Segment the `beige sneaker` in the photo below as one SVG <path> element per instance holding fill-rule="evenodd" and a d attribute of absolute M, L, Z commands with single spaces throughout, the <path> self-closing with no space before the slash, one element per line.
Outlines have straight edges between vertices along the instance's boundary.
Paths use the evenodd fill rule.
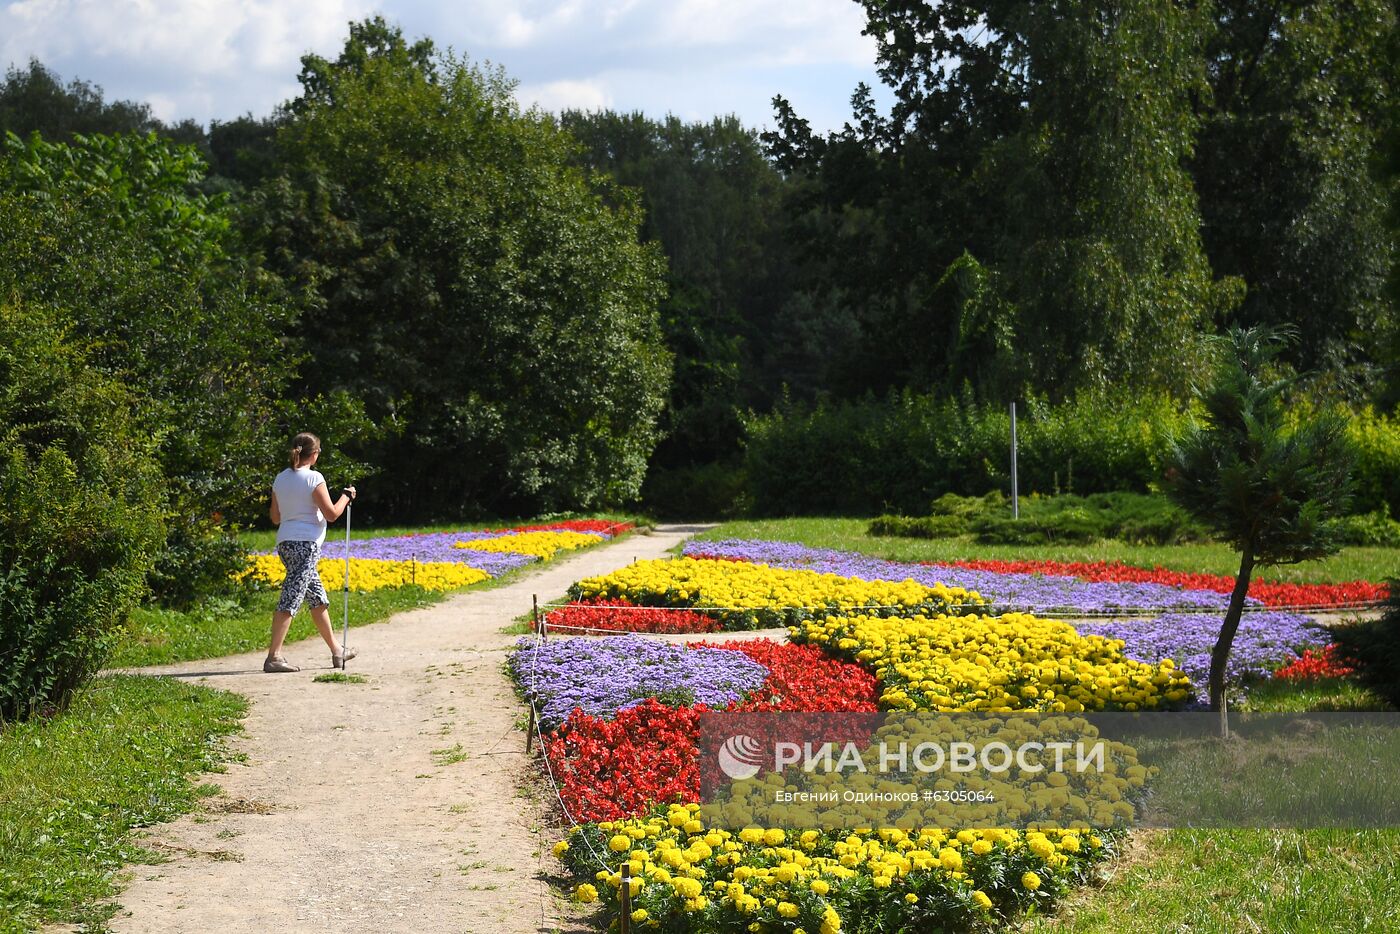
<path fill-rule="evenodd" d="M 283 673 L 296 672 L 300 671 L 299 667 L 290 664 L 283 658 L 279 656 L 277 657 L 270 657 L 265 660 L 263 669 L 265 673 Z"/>
<path fill-rule="evenodd" d="M 344 669 L 345 662 L 358 656 L 357 650 L 351 649 L 344 649 L 342 655 L 332 655 L 332 667 L 335 669 Z"/>

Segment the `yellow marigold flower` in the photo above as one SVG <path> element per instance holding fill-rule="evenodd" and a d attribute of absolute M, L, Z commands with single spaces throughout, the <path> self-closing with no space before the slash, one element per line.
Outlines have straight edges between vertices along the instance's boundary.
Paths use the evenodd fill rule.
<path fill-rule="evenodd" d="M 631 849 L 632 841 L 632 837 L 626 834 L 615 834 L 609 841 L 608 848 L 614 852 L 620 853 L 625 852 Z"/>
<path fill-rule="evenodd" d="M 825 896 L 830 890 L 830 885 L 825 881 L 821 879 L 816 879 L 811 882 L 809 888 L 816 894 L 820 896 Z"/>
<path fill-rule="evenodd" d="M 561 857 L 570 850 L 569 842 L 562 840 L 553 845 L 553 854 L 557 857 Z"/>
<path fill-rule="evenodd" d="M 631 914 L 631 920 L 634 922 L 639 923 L 647 920 L 649 916 L 647 910 L 643 908 L 635 909 Z"/>
<path fill-rule="evenodd" d="M 1034 891 L 1040 888 L 1042 881 L 1039 875 L 1032 871 L 1027 871 L 1022 875 L 1021 880 L 1022 886 L 1028 890 Z"/>
<path fill-rule="evenodd" d="M 800 912 L 799 908 L 795 904 L 788 902 L 782 901 L 777 904 L 777 911 L 780 916 L 786 918 L 794 918 L 799 916 Z"/>
<path fill-rule="evenodd" d="M 983 890 L 974 890 L 972 894 L 973 901 L 983 910 L 991 910 L 993 903 L 991 899 Z"/>
<path fill-rule="evenodd" d="M 919 900 L 918 896 L 913 892 L 905 894 L 904 901 L 909 904 L 917 904 Z"/>
<path fill-rule="evenodd" d="M 950 871 L 960 871 L 963 867 L 963 860 L 961 854 L 955 850 L 950 848 L 943 848 L 939 854 L 939 863 L 946 869 Z"/>
<path fill-rule="evenodd" d="M 981 839 L 974 842 L 971 847 L 972 851 L 975 855 L 981 856 L 991 852 L 994 847 L 993 843 L 985 839 Z"/>
<path fill-rule="evenodd" d="M 597 890 L 593 885 L 585 883 L 578 886 L 575 890 L 574 895 L 576 900 L 583 903 L 590 903 L 596 901 L 598 894 Z"/>

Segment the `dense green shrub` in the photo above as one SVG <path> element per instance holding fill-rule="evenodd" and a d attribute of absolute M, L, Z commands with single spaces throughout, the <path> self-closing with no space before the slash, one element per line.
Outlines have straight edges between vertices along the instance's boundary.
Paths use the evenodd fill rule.
<path fill-rule="evenodd" d="M 872 520 L 868 528 L 868 533 L 872 536 L 899 537 L 932 539 L 956 537 L 967 533 L 971 529 L 968 521 L 964 517 L 953 515 L 937 515 L 925 517 L 909 517 L 885 515 Z"/>
<path fill-rule="evenodd" d="M 884 397 L 810 407 L 789 406 L 747 420 L 746 464 L 755 515 L 924 515 L 933 499 L 948 492 L 972 496 L 1009 491 L 1009 413 L 1005 407 L 906 392 Z M 1093 494 L 1120 491 L 1146 493 L 1160 482 L 1169 438 L 1185 426 L 1188 415 L 1171 399 L 1146 396 L 1138 398 L 1087 398 L 1054 406 L 1033 400 L 1018 411 L 1020 492 Z M 1393 514 L 1400 514 L 1400 421 L 1364 409 L 1350 422 L 1349 431 L 1358 449 L 1356 508 L 1370 510 L 1388 503 Z M 1134 534 L 1146 541 L 1172 538 L 1172 530 L 1144 527 Z"/>
<path fill-rule="evenodd" d="M 1338 655 L 1355 670 L 1355 677 L 1394 706 L 1400 707 L 1400 578 L 1388 581 L 1391 595 L 1385 612 L 1380 618 L 1335 626 L 1331 629 L 1333 641 L 1339 645 Z"/>
<path fill-rule="evenodd" d="M 1072 495 L 1048 496 L 1031 495 L 1021 499 L 1020 518 L 1012 519 L 1009 498 L 996 492 L 977 498 L 945 494 L 934 501 L 931 516 L 915 518 L 884 516 L 870 522 L 869 534 L 922 538 L 954 537 L 972 532 L 981 544 L 1082 544 L 1101 539 L 1116 539 L 1135 544 L 1175 544 L 1210 540 L 1209 531 L 1159 495 L 1124 493 L 1096 494 L 1086 497 Z"/>
<path fill-rule="evenodd" d="M 152 443 L 131 418 L 132 400 L 121 386 L 88 368 L 80 352 L 65 344 L 60 329 L 33 308 L 0 307 L 0 570 L 0 721 L 65 706 L 74 691 L 99 668 L 128 613 L 144 592 L 146 576 L 163 539 L 160 477 L 152 456 Z"/>
<path fill-rule="evenodd" d="M 1392 519 L 1387 505 L 1383 509 L 1360 515 L 1349 516 L 1342 520 L 1340 534 L 1343 545 L 1379 547 L 1400 547 L 1400 523 Z"/>

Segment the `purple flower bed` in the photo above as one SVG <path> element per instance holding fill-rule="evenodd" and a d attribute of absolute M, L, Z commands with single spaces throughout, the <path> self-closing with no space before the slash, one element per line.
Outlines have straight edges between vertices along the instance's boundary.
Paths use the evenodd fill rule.
<path fill-rule="evenodd" d="M 509 662 L 511 671 L 528 696 L 541 705 L 541 725 L 548 730 L 561 724 L 576 707 L 593 716 L 609 717 L 648 698 L 665 695 L 683 705 L 698 703 L 721 708 L 762 686 L 769 671 L 744 653 L 710 648 L 692 648 L 631 635 L 594 639 L 561 639 L 540 643 L 524 638 Z"/>
<path fill-rule="evenodd" d="M 350 552 L 352 557 L 383 560 L 455 563 L 465 564 L 484 571 L 494 577 L 537 560 L 534 556 L 516 553 L 490 552 L 453 548 L 455 542 L 496 538 L 506 533 L 482 531 L 467 531 L 356 539 L 352 537 Z M 345 545 L 343 537 L 336 539 L 328 536 L 322 550 L 323 557 L 338 560 L 345 560 Z"/>
<path fill-rule="evenodd" d="M 927 585 L 940 584 L 974 590 L 994 603 L 996 612 L 1025 611 L 1045 615 L 1058 613 L 1107 612 L 1145 608 L 1171 610 L 1210 609 L 1224 613 L 1230 595 L 1149 583 L 1086 582 L 1070 576 L 996 573 L 949 566 L 896 562 L 851 552 L 811 548 L 795 543 L 755 540 L 726 540 L 714 542 L 688 542 L 683 549 L 685 555 L 702 554 L 741 559 L 787 569 L 807 569 L 867 580 L 912 580 Z"/>
<path fill-rule="evenodd" d="M 1171 658 L 1188 674 L 1202 699 L 1206 697 L 1211 651 L 1219 634 L 1222 618 L 1211 615 L 1171 614 L 1154 619 L 1118 621 L 1074 621 L 1079 633 L 1124 640 L 1124 653 L 1134 659 L 1150 662 Z M 1325 630 L 1304 616 L 1280 612 L 1254 612 L 1244 614 L 1234 641 L 1226 672 L 1227 681 L 1237 683 L 1248 676 L 1269 676 L 1276 669 L 1295 660 L 1304 648 L 1325 646 L 1330 640 Z"/>

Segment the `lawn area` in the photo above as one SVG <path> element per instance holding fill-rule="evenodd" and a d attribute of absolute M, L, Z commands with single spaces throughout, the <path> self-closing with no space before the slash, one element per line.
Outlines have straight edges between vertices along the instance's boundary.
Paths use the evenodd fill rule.
<path fill-rule="evenodd" d="M 1148 567 L 1159 566 L 1178 571 L 1233 575 L 1239 568 L 1239 556 L 1224 544 L 1198 544 L 1167 546 L 1130 545 L 1115 541 L 1101 541 L 1086 545 L 1046 546 L 981 545 L 966 536 L 949 539 L 920 539 L 870 536 L 866 532 L 869 520 L 838 518 L 797 518 L 727 522 L 697 537 L 700 541 L 732 538 L 798 541 L 810 546 L 862 552 L 900 561 L 949 561 L 971 559 L 1078 561 L 1117 561 Z M 1355 580 L 1379 581 L 1400 575 L 1400 552 L 1393 548 L 1350 547 L 1329 558 L 1289 566 L 1260 568 L 1256 578 L 1300 583 L 1337 583 Z"/>
<path fill-rule="evenodd" d="M 1016 929 L 1037 934 L 1053 930 L 1105 934 L 1127 931 L 1188 931 L 1206 934 L 1247 931 L 1400 931 L 1400 903 L 1395 898 L 1395 879 L 1400 877 L 1400 830 L 1326 830 L 1240 829 L 1136 831 L 1122 854 L 1106 868 L 1104 883 L 1076 892 L 1055 915 L 1027 918 Z M 1236 559 L 1225 545 L 1141 547 L 1109 542 L 1077 547 L 975 545 L 970 539 L 928 540 L 871 537 L 865 533 L 866 521 L 850 519 L 793 519 L 730 522 L 702 535 L 700 539 L 757 538 L 796 541 L 812 546 L 857 551 L 898 560 L 1002 559 L 1084 561 L 1111 560 L 1192 572 L 1233 573 Z M 1309 682 L 1266 681 L 1250 689 L 1246 708 L 1261 711 L 1356 710 L 1387 709 L 1381 700 L 1346 679 Z M 1376 580 L 1400 573 L 1400 557 L 1393 548 L 1349 548 L 1333 558 L 1266 572 L 1267 577 L 1300 582 L 1337 582 L 1356 579 Z"/>
<path fill-rule="evenodd" d="M 116 668 L 164 664 L 265 649 L 268 642 L 271 618 L 279 592 L 267 590 L 253 593 L 246 602 L 226 601 L 210 602 L 184 612 L 149 606 L 133 611 L 123 640 L 107 665 Z M 436 603 L 447 595 L 418 587 L 408 586 L 351 594 L 351 628 L 379 622 L 396 613 Z M 288 638 L 288 644 L 316 634 L 308 612 L 304 607 L 296 614 Z M 338 632 L 343 621 L 341 593 L 330 593 L 332 620 Z M 486 581 L 476 587 L 490 586 L 495 581 Z"/>
<path fill-rule="evenodd" d="M 247 703 L 236 695 L 157 678 L 113 676 L 97 679 L 77 696 L 69 710 L 58 716 L 7 726 L 0 733 L 0 934 L 30 930 L 42 923 L 72 923 L 99 930 L 116 908 L 108 901 L 116 892 L 115 875 L 125 863 L 153 863 L 158 857 L 133 841 L 131 831 L 188 812 L 211 787 L 192 785 L 190 775 L 217 769 L 225 754 L 218 739 L 238 730 Z"/>

